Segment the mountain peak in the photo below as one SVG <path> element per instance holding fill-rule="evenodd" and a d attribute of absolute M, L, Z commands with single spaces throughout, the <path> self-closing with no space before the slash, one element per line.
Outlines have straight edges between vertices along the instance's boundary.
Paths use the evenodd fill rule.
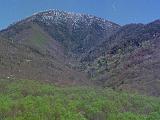
<path fill-rule="evenodd" d="M 98 22 L 100 26 L 104 28 L 102 29 L 105 29 L 109 27 L 112 27 L 116 25 L 116 26 L 120 26 L 119 25 L 109 21 L 102 18 L 97 17 L 93 15 L 85 14 L 70 12 L 63 11 L 55 9 L 51 10 L 43 11 L 42 12 L 36 13 L 31 17 L 30 18 L 29 20 L 35 21 L 34 20 L 43 22 L 44 23 L 48 25 L 52 24 L 52 23 L 56 24 L 55 23 L 59 24 L 58 23 L 70 22 L 75 27 L 77 27 L 79 23 L 85 23 L 85 25 L 89 26 L 94 22 Z"/>
<path fill-rule="evenodd" d="M 22 29 L 27 28 L 30 26 L 31 29 L 37 25 L 45 32 L 53 38 L 59 42 L 62 43 L 65 48 L 72 53 L 78 54 L 82 54 L 89 50 L 90 48 L 95 46 L 100 43 L 111 35 L 120 28 L 120 25 L 92 15 L 76 13 L 69 12 L 58 10 L 46 10 L 48 11 L 43 11 L 35 14 L 7 28 L 3 34 L 5 33 L 5 36 L 7 35 L 6 33 L 9 33 L 20 34 L 16 31 L 23 32 Z M 20 42 L 22 38 L 18 38 Z M 13 31 L 11 32 L 8 31 Z"/>
<path fill-rule="evenodd" d="M 49 10 L 43 11 L 36 13 L 32 14 L 35 15 L 42 15 L 46 16 L 44 15 L 49 16 L 61 16 L 59 15 L 63 16 L 62 15 L 69 17 L 72 17 L 70 18 L 75 17 L 87 17 L 91 19 L 98 18 L 96 19 L 100 19 L 104 21 L 108 21 L 102 18 L 97 17 L 93 15 L 80 13 L 70 12 L 65 11 L 56 9 L 51 9 Z"/>

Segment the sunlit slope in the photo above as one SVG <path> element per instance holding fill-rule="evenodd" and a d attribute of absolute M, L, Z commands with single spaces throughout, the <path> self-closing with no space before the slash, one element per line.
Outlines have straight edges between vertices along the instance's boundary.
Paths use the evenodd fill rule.
<path fill-rule="evenodd" d="M 30 80 L 18 80 L 0 79 L 0 118 L 3 120 L 35 120 L 94 120 L 160 120 L 160 99 L 158 98 L 147 97 L 134 94 L 130 94 L 122 92 L 116 92 L 112 90 L 108 89 L 97 88 L 87 87 L 64 87 L 66 88 L 57 87 L 52 84 Z"/>

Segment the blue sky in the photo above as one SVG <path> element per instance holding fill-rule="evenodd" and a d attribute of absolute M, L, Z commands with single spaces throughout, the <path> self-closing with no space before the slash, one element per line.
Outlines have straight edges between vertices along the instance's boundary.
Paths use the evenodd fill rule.
<path fill-rule="evenodd" d="M 101 17 L 106 19 L 117 23 L 122 25 L 130 23 L 145 23 L 150 22 L 156 19 L 160 19 L 160 0 L 0 0 L 0 29 L 7 27 L 10 24 L 31 15 L 36 12 L 45 10 L 50 9 L 58 9 L 67 11 L 71 12 L 82 13 L 86 13 Z"/>

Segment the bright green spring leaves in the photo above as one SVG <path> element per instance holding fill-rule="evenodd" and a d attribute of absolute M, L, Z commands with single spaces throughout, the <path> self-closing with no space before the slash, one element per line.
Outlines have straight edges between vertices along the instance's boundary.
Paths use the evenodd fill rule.
<path fill-rule="evenodd" d="M 36 81 L 26 80 L 0 80 L 0 120 L 160 120 L 160 99 L 158 98 L 147 97 L 138 95 L 131 95 L 127 93 L 120 92 L 116 92 L 112 90 L 108 89 L 97 88 L 87 87 L 67 87 L 63 88 L 59 87 L 55 87 L 54 85 L 40 82 Z"/>

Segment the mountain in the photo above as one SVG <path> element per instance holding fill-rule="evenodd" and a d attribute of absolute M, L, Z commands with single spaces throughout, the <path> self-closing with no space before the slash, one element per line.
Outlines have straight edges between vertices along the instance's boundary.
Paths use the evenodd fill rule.
<path fill-rule="evenodd" d="M 0 49 L 1 53 L 0 62 L 0 77 L 9 77 L 50 81 L 60 85 L 72 85 L 79 84 L 88 85 L 92 84 L 105 87 L 112 87 L 113 89 L 117 89 L 131 91 L 137 91 L 144 94 L 159 96 L 160 94 L 159 82 L 160 78 L 159 71 L 160 73 L 160 58 L 159 54 L 160 48 L 160 19 L 148 24 L 132 24 L 121 26 L 117 24 L 92 15 L 71 13 L 57 10 L 46 11 L 37 13 L 25 19 L 11 25 L 7 28 L 1 31 L 0 32 L 0 42 L 1 40 Z"/>
<path fill-rule="evenodd" d="M 7 29 L 2 32 L 2 33 L 5 37 L 13 40 L 22 42 L 23 41 L 28 43 L 29 41 L 31 44 L 32 45 L 36 43 L 34 42 L 38 42 L 39 47 L 43 47 L 41 45 L 47 44 L 43 37 L 38 34 L 39 30 L 40 29 L 50 37 L 55 40 L 63 46 L 66 54 L 78 57 L 80 55 L 84 53 L 90 49 L 95 46 L 108 37 L 115 31 L 120 27 L 119 25 L 100 18 L 90 15 L 82 14 L 68 13 L 63 11 L 55 10 L 48 10 L 50 11 L 41 12 L 34 15 L 11 26 Z M 34 36 L 42 37 L 39 41 L 35 41 L 32 39 L 35 39 Z M 34 35 L 26 36 L 29 35 L 29 31 L 33 33 L 35 31 Z M 27 38 L 22 37 L 27 36 Z M 53 43 L 48 43 L 51 44 Z"/>
<path fill-rule="evenodd" d="M 142 93 L 146 93 L 151 95 L 155 95 L 159 96 L 160 94 L 159 90 L 160 82 L 159 83 L 160 77 L 160 58 L 159 54 L 160 48 L 160 21 L 158 20 L 151 23 L 145 25 L 143 24 L 132 24 L 126 25 L 122 27 L 113 35 L 108 39 L 94 49 L 89 51 L 82 59 L 83 63 L 88 63 L 87 71 L 90 75 L 94 79 L 96 83 L 104 86 L 108 86 L 114 88 L 124 89 L 132 91 L 138 91 Z"/>
<path fill-rule="evenodd" d="M 37 79 L 49 81 L 53 81 L 59 84 L 67 84 L 86 83 L 88 78 L 86 77 L 85 73 L 73 70 L 75 69 L 72 68 L 78 64 L 76 59 L 82 54 L 89 49 L 99 43 L 105 38 L 110 36 L 116 29 L 120 27 L 119 25 L 97 17 L 89 15 L 81 14 L 68 13 L 63 11 L 55 10 L 48 10 L 50 11 L 41 12 L 34 15 L 11 25 L 6 29 L 1 31 L 0 34 L 2 43 L 0 48 L 2 52 L 1 55 L 1 64 L 0 77 L 9 76 L 28 79 Z"/>

